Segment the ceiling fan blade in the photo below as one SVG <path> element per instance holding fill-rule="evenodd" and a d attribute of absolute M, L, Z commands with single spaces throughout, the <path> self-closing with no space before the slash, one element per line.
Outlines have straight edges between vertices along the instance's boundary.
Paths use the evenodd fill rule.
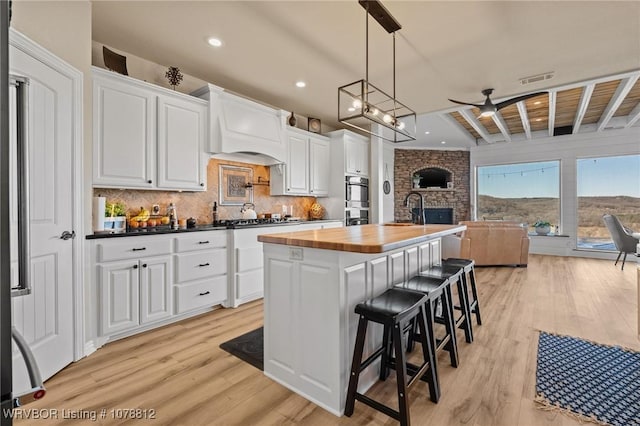
<path fill-rule="evenodd" d="M 463 102 L 451 99 L 447 99 L 450 101 L 458 104 L 465 105 L 473 106 L 478 107 L 478 108 L 482 106 L 482 105 L 475 104 L 471 103 Z"/>
<path fill-rule="evenodd" d="M 537 93 L 533 93 L 512 98 L 499 103 L 495 104 L 498 111 L 499 110 L 513 104 L 535 97 L 545 94 L 549 93 L 547 92 L 535 92 Z"/>

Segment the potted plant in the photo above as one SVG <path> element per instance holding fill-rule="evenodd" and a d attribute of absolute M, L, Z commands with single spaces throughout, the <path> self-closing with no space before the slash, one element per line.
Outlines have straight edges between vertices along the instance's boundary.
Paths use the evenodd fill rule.
<path fill-rule="evenodd" d="M 534 223 L 535 232 L 539 235 L 546 235 L 550 232 L 550 228 L 551 224 L 547 221 L 542 220 L 538 220 L 538 221 Z"/>
<path fill-rule="evenodd" d="M 421 177 L 418 173 L 414 173 L 412 177 L 413 184 L 413 188 L 415 189 L 420 188 L 420 183 Z"/>

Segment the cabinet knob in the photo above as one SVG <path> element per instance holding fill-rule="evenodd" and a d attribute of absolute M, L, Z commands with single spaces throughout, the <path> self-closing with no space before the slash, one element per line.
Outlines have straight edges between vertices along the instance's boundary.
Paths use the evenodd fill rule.
<path fill-rule="evenodd" d="M 207 292 L 202 292 L 198 294 L 201 296 L 202 296 L 210 294 L 210 291 L 205 291 Z"/>
<path fill-rule="evenodd" d="M 153 183 L 152 180 L 148 180 L 148 182 L 147 180 L 148 184 L 152 184 Z"/>
<path fill-rule="evenodd" d="M 143 266 L 141 267 L 146 268 L 147 266 L 147 264 L 145 263 L 141 265 Z"/>
<path fill-rule="evenodd" d="M 200 183 L 200 186 L 203 187 L 204 187 L 204 183 Z"/>
<path fill-rule="evenodd" d="M 134 264 L 136 265 L 133 265 L 133 269 L 138 269 L 138 264 Z"/>

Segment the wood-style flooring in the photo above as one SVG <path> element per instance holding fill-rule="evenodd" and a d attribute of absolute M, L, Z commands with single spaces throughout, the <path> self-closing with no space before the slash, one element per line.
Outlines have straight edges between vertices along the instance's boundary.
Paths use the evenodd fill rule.
<path fill-rule="evenodd" d="M 446 353 L 441 353 L 439 366 L 442 396 L 438 405 L 429 401 L 426 385 L 413 387 L 410 395 L 412 424 L 420 425 L 578 425 L 577 421 L 558 412 L 539 410 L 534 402 L 537 341 L 538 329 L 640 350 L 637 334 L 637 302 L 636 265 L 630 262 L 624 272 L 607 260 L 531 255 L 528 268 L 496 267 L 477 268 L 478 286 L 484 325 L 474 328 L 475 343 L 465 344 L 462 330 L 458 331 L 460 366 L 456 369 L 450 367 Z M 61 410 L 107 410 L 107 417 L 93 422 L 86 420 L 20 420 L 15 424 L 114 424 L 191 425 L 394 425 L 398 422 L 358 402 L 353 417 L 336 417 L 264 376 L 261 371 L 220 349 L 221 343 L 258 327 L 263 323 L 263 302 L 258 301 L 233 309 L 222 309 L 152 331 L 108 344 L 90 356 L 69 366 L 46 382 L 47 397 L 27 408 L 56 408 L 61 418 Z M 111 409 L 155 409 L 155 420 L 116 420 L 111 418 Z M 391 378 L 372 389 L 369 394 L 395 404 L 395 381 Z"/>

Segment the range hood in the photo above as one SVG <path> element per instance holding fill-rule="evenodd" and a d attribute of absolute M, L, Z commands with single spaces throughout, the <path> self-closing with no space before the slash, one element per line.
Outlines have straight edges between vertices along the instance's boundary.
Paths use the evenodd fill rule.
<path fill-rule="evenodd" d="M 213 85 L 208 85 L 191 94 L 209 100 L 209 144 L 208 151 L 216 158 L 266 165 L 274 165 L 283 163 L 286 158 L 286 111 L 276 109 L 228 92 L 223 89 Z"/>

